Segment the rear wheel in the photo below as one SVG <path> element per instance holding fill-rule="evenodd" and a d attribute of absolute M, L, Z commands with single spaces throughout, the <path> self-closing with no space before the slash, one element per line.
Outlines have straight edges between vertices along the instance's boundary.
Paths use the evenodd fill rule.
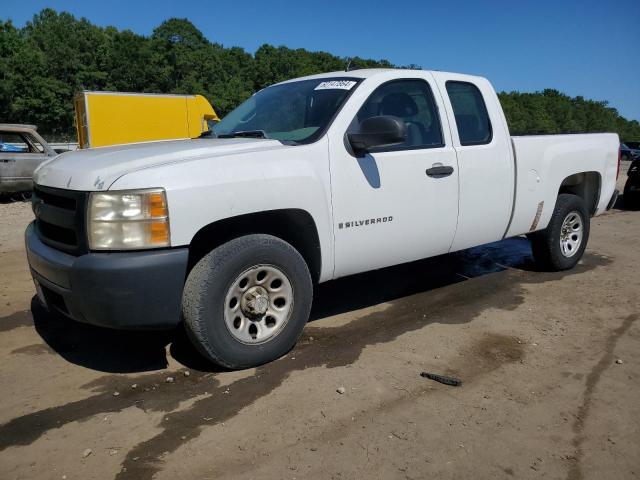
<path fill-rule="evenodd" d="M 554 211 L 546 229 L 530 234 L 533 256 L 539 267 L 544 270 L 557 271 L 571 269 L 576 265 L 582 256 L 587 244 L 590 228 L 590 219 L 584 202 L 580 197 L 569 194 L 559 194 Z"/>
<path fill-rule="evenodd" d="M 270 235 L 248 235 L 231 241 L 213 250 L 199 261 L 188 275 L 183 295 L 183 314 L 187 331 L 193 343 L 206 358 L 227 368 L 235 369 L 252 367 L 271 361 L 283 355 L 293 347 L 307 322 L 312 300 L 312 284 L 310 274 L 304 259 L 290 244 Z"/>

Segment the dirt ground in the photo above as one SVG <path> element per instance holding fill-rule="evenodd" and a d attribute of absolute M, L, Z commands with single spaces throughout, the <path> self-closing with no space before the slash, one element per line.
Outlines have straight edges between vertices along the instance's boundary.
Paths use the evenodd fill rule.
<path fill-rule="evenodd" d="M 31 215 L 27 202 L 0 204 L 0 479 L 240 479 L 479 478 L 616 479 L 640 477 L 640 213 L 616 209 L 593 220 L 589 247 L 579 267 L 567 273 L 541 273 L 534 270 L 527 241 L 520 237 L 464 252 L 329 282 L 317 288 L 312 318 L 299 345 L 282 359 L 259 368 L 240 372 L 219 372 L 199 360 L 180 331 L 169 333 L 137 333 L 110 331 L 83 325 L 46 313 L 35 300 L 21 239 Z M 464 380 L 461 387 L 446 386 L 421 377 L 421 371 L 452 374 Z"/>

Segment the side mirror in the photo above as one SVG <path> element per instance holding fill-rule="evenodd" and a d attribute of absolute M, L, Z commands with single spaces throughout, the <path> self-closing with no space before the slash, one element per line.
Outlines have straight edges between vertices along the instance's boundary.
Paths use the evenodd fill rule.
<path fill-rule="evenodd" d="M 407 131 L 405 123 L 399 117 L 389 116 L 376 116 L 365 119 L 359 126 L 359 131 L 347 134 L 348 140 L 356 155 L 360 155 L 374 147 L 386 146 L 398 144 L 405 142 L 407 137 Z"/>

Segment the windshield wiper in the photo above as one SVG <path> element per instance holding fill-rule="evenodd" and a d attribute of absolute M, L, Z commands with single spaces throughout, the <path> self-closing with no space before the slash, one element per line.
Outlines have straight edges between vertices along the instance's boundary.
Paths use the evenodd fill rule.
<path fill-rule="evenodd" d="M 238 131 L 227 134 L 221 134 L 216 137 L 219 138 L 232 138 L 236 137 L 253 138 L 262 138 L 267 139 L 269 138 L 264 130 L 247 130 L 245 131 Z"/>

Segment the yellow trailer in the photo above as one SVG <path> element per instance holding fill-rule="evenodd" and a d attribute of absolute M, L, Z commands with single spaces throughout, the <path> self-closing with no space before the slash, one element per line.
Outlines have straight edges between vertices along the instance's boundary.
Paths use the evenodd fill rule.
<path fill-rule="evenodd" d="M 130 143 L 174 139 L 196 138 L 209 129 L 209 121 L 220 121 L 217 115 L 207 100 L 202 95 L 178 95 L 112 92 L 83 91 L 77 94 L 74 99 L 75 117 L 79 148 L 88 148 Z"/>

